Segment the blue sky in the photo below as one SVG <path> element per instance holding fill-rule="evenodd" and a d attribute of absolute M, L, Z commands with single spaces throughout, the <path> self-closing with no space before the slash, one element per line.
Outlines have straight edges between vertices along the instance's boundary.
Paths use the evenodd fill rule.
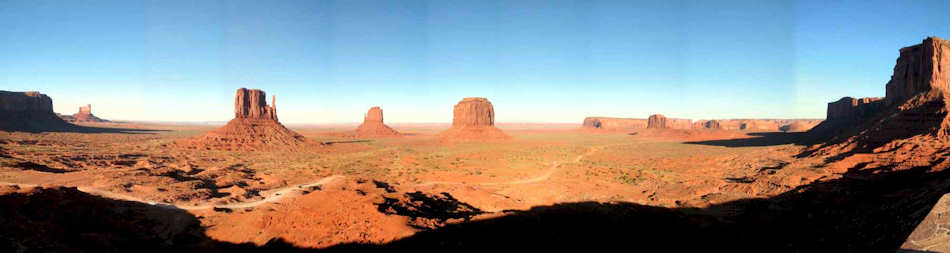
<path fill-rule="evenodd" d="M 234 90 L 240 87 L 259 88 L 277 97 L 278 115 L 284 123 L 328 123 L 359 122 L 369 106 L 382 105 L 387 122 L 451 122 L 452 106 L 464 97 L 483 96 L 494 103 L 498 122 L 581 122 L 585 116 L 644 117 L 654 113 L 694 119 L 723 118 L 824 118 L 826 103 L 844 96 L 882 96 L 900 48 L 912 45 L 931 35 L 950 37 L 950 1 L 414 1 L 0 1 L 0 90 L 37 90 L 52 96 L 56 112 L 73 114 L 81 104 L 93 104 L 93 112 L 103 118 L 127 120 L 194 121 L 223 121 L 232 118 Z"/>

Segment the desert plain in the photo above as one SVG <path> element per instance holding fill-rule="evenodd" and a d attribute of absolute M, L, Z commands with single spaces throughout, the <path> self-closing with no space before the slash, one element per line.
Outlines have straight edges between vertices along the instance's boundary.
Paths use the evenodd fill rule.
<path fill-rule="evenodd" d="M 942 219 L 929 216 L 943 207 L 937 204 L 950 185 L 946 172 L 950 123 L 946 101 L 950 42 L 933 37 L 901 50 L 892 78 L 885 86 L 885 98 L 845 98 L 829 103 L 826 119 L 678 119 L 657 114 L 644 119 L 591 117 L 574 124 L 515 123 L 496 122 L 490 98 L 464 98 L 453 108 L 452 123 L 390 124 L 384 121 L 383 108 L 371 106 L 360 126 L 283 126 L 273 96 L 269 105 L 264 90 L 237 89 L 233 120 L 218 126 L 106 121 L 91 116 L 90 105 L 71 117 L 52 115 L 50 98 L 38 93 L 5 92 L 0 147 L 0 246 L 18 251 L 125 251 L 135 249 L 162 251 L 316 251 L 389 249 L 543 251 L 622 249 L 674 251 L 701 250 L 854 252 L 947 249 Z"/>

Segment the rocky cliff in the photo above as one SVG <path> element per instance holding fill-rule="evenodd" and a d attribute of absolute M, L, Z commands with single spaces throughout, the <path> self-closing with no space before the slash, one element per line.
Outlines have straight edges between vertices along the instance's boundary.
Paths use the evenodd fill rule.
<path fill-rule="evenodd" d="M 650 116 L 647 120 L 647 128 L 673 129 L 690 129 L 693 127 L 691 119 L 684 119 L 668 118 L 661 114 L 655 114 Z"/>
<path fill-rule="evenodd" d="M 864 119 L 881 111 L 885 103 L 884 98 L 863 98 L 857 99 L 850 97 L 845 97 L 837 101 L 828 103 L 826 120 L 833 121 L 851 121 Z"/>
<path fill-rule="evenodd" d="M 52 99 L 48 96 L 35 91 L 25 92 L 20 92 L 0 91 L 0 124 L 0 130 L 9 131 L 26 131 L 31 132 L 54 131 L 70 130 L 76 127 L 68 123 L 61 119 L 53 112 Z"/>
<path fill-rule="evenodd" d="M 257 89 L 251 89 L 241 88 L 237 90 L 235 97 L 235 118 L 264 119 L 277 121 L 276 108 L 276 98 L 272 96 L 272 106 L 267 105 L 265 92 Z"/>
<path fill-rule="evenodd" d="M 914 95 L 932 90 L 948 90 L 950 83 L 950 42 L 936 37 L 928 37 L 920 44 L 900 49 L 900 55 L 895 65 L 891 79 L 886 85 L 885 103 L 889 106 L 902 103 Z"/>

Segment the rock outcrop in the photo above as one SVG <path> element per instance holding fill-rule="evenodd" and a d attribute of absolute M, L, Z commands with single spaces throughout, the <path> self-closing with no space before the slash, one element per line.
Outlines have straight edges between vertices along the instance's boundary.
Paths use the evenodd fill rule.
<path fill-rule="evenodd" d="M 896 63 L 891 79 L 886 85 L 885 105 L 891 106 L 900 104 L 917 94 L 924 93 L 933 90 L 945 91 L 950 89 L 950 42 L 936 37 L 928 37 L 920 44 L 900 49 L 900 55 Z"/>
<path fill-rule="evenodd" d="M 91 104 L 87 104 L 86 106 L 81 106 L 76 114 L 70 115 L 72 116 L 61 117 L 65 120 L 71 122 L 107 122 L 109 121 L 99 118 L 92 114 L 91 109 Z"/>
<path fill-rule="evenodd" d="M 474 97 L 465 98 L 455 105 L 453 112 L 453 123 L 451 128 L 441 133 L 440 136 L 443 140 L 455 140 L 470 141 L 491 140 L 506 139 L 509 137 L 499 129 L 494 126 L 494 121 L 495 113 L 492 105 L 486 98 Z"/>
<path fill-rule="evenodd" d="M 831 121 L 851 121 L 865 119 L 879 112 L 883 108 L 885 103 L 884 98 L 865 98 L 857 99 L 850 97 L 844 97 L 837 101 L 828 103 L 826 120 Z"/>
<path fill-rule="evenodd" d="M 855 99 L 846 97 L 836 102 L 829 103 L 826 121 L 811 130 L 814 136 L 823 136 L 823 138 L 835 138 L 839 142 L 848 143 L 847 147 L 838 147 L 843 150 L 873 150 L 883 146 L 892 146 L 895 140 L 899 141 L 914 136 L 922 135 L 943 138 L 950 132 L 947 119 L 946 96 L 950 79 L 950 42 L 934 37 L 928 37 L 920 44 L 901 49 L 891 78 L 885 86 L 886 97 L 882 98 L 871 98 Z"/>
<path fill-rule="evenodd" d="M 693 123 L 693 127 L 691 128 L 698 129 L 721 129 L 720 122 L 719 120 L 698 120 Z"/>
<path fill-rule="evenodd" d="M 239 88 L 235 97 L 235 117 L 224 126 L 199 137 L 182 140 L 176 143 L 178 146 L 189 149 L 206 149 L 248 151 L 288 150 L 296 150 L 306 146 L 310 143 L 301 135 L 288 129 L 277 120 L 276 107 L 267 105 L 264 90 Z"/>
<path fill-rule="evenodd" d="M 76 126 L 68 123 L 61 119 L 53 112 L 52 99 L 48 96 L 35 91 L 25 92 L 20 92 L 0 91 L 0 124 L 0 130 L 7 131 L 24 131 L 31 132 L 54 131 L 61 131 L 74 129 Z"/>
<path fill-rule="evenodd" d="M 364 116 L 364 121 L 356 130 L 356 136 L 361 138 L 384 137 L 390 137 L 399 136 L 398 132 L 383 123 L 383 113 L 381 108 L 377 106 L 373 106 Z"/>
<path fill-rule="evenodd" d="M 648 121 L 647 128 L 670 129 L 692 129 L 692 121 L 688 119 L 682 119 L 668 118 L 661 114 L 654 114 L 649 117 L 647 121 Z"/>
<path fill-rule="evenodd" d="M 263 119 L 277 121 L 278 119 L 276 113 L 276 96 L 272 97 L 272 105 L 268 106 L 266 102 L 266 94 L 262 90 L 241 88 L 237 90 L 235 98 L 235 118 L 259 119 Z"/>
<path fill-rule="evenodd" d="M 648 123 L 646 119 L 621 118 L 601 117 L 588 117 L 584 119 L 582 127 L 588 129 L 616 130 L 620 130 L 639 129 L 647 128 Z"/>

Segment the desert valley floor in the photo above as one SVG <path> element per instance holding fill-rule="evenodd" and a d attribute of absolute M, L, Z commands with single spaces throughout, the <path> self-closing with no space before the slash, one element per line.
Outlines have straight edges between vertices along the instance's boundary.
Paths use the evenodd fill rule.
<path fill-rule="evenodd" d="M 483 142 L 447 142 L 438 138 L 439 127 L 400 128 L 403 137 L 362 139 L 340 135 L 341 129 L 309 127 L 293 129 L 320 145 L 283 151 L 234 151 L 185 149 L 175 145 L 176 140 L 200 135 L 213 127 L 116 123 L 86 123 L 99 132 L 0 132 L 0 222 L 5 228 L 3 246 L 48 250 L 107 249 L 152 245 L 157 249 L 244 249 L 268 248 L 332 250 L 336 249 L 422 247 L 475 249 L 479 248 L 548 249 L 614 247 L 634 243 L 660 249 L 729 248 L 803 250 L 872 250 L 881 246 L 897 249 L 936 201 L 947 182 L 939 175 L 896 163 L 882 164 L 897 153 L 839 156 L 817 154 L 803 132 L 760 132 L 733 130 L 642 129 L 631 131 L 584 130 L 575 125 L 505 127 L 509 139 Z"/>

